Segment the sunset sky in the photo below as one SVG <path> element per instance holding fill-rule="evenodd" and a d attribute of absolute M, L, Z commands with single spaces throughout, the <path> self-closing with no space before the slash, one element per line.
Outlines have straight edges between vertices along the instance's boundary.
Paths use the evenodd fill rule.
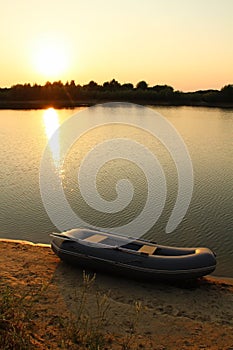
<path fill-rule="evenodd" d="M 212 88 L 219 89 L 225 85 L 233 82 L 233 0 L 227 0 L 65 0 L 1 0 L 0 21 L 1 25 L 0 40 L 1 51 L 0 62 L 0 87 L 9 87 L 18 83 L 35 83 L 43 84 L 47 81 L 61 80 L 65 82 L 74 79 L 76 83 L 85 84 L 92 80 L 101 84 L 114 78 L 122 83 L 131 82 L 135 84 L 141 80 L 146 80 L 149 85 L 166 84 L 173 86 L 176 90 L 189 91 Z"/>

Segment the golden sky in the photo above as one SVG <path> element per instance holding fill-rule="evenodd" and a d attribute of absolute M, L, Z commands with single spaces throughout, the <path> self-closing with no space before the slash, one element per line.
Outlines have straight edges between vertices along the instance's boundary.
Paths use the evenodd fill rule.
<path fill-rule="evenodd" d="M 131 82 L 135 84 L 141 80 L 146 80 L 149 85 L 166 84 L 173 86 L 176 90 L 189 91 L 212 88 L 219 89 L 225 85 L 233 82 L 233 0 L 65 0 L 0 0 L 1 7 L 0 16 L 1 29 L 0 36 L 1 55 L 0 60 L 0 87 L 8 87 L 18 83 L 35 83 L 43 84 L 47 81 L 61 80 L 65 82 L 74 79 L 76 83 L 85 84 L 92 80 L 101 84 L 114 78 L 122 83 Z"/>

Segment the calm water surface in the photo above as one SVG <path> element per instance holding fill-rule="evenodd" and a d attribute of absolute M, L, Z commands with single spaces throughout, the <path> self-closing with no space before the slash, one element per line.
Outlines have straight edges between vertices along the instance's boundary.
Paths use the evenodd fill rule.
<path fill-rule="evenodd" d="M 194 171 L 194 190 L 192 200 L 186 215 L 182 222 L 172 234 L 165 234 L 165 227 L 173 207 L 177 192 L 177 173 L 174 163 L 164 147 L 153 139 L 138 130 L 114 126 L 96 130 L 84 136 L 75 144 L 67 155 L 62 171 L 62 176 L 64 191 L 71 206 L 86 221 L 93 225 L 104 227 L 119 226 L 128 222 L 142 210 L 146 200 L 147 186 L 146 180 L 140 168 L 131 163 L 121 159 L 109 162 L 106 166 L 101 168 L 97 178 L 97 187 L 104 199 L 111 201 L 116 197 L 115 185 L 119 178 L 126 178 L 130 180 L 134 188 L 134 195 L 131 203 L 124 211 L 117 214 L 101 214 L 87 206 L 80 193 L 77 182 L 77 172 L 84 156 L 91 148 L 99 142 L 115 136 L 130 137 L 145 145 L 155 152 L 165 172 L 168 190 L 166 204 L 160 218 L 147 234 L 146 238 L 153 239 L 162 244 L 186 246 L 208 246 L 217 253 L 218 261 L 218 266 L 215 274 L 233 277 L 233 155 L 233 110 L 192 107 L 152 107 L 167 118 L 179 132 L 187 146 L 192 160 Z M 42 204 L 39 186 L 39 170 L 41 158 L 48 139 L 53 134 L 54 130 L 76 112 L 82 110 L 78 108 L 74 110 L 42 110 L 22 111 L 0 110 L 0 237 L 5 238 L 29 240 L 35 242 L 49 243 L 49 233 L 57 230 L 51 222 Z M 59 147 L 52 150 L 54 161 L 59 158 Z"/>

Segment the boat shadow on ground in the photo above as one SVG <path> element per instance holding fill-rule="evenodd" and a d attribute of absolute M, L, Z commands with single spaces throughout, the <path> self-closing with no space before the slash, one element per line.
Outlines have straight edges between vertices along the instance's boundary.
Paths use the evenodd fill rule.
<path fill-rule="evenodd" d="M 102 296 L 106 295 L 108 299 L 111 321 L 116 324 L 124 318 L 128 318 L 133 315 L 134 304 L 141 303 L 144 322 L 144 327 L 151 322 L 158 316 L 184 317 L 190 320 L 214 322 L 233 326 L 233 310 L 229 308 L 229 303 L 233 304 L 233 284 L 207 277 L 194 280 L 178 281 L 137 281 L 133 279 L 115 275 L 111 275 L 100 272 L 95 273 L 89 270 L 85 270 L 85 275 L 92 279 L 94 275 L 94 280 L 88 292 L 90 299 L 90 303 L 89 307 L 93 308 L 93 305 L 96 295 Z M 84 269 L 76 267 L 63 262 L 59 262 L 53 276 L 52 280 L 58 287 L 67 305 L 68 309 L 73 312 L 77 305 L 77 295 L 81 293 L 83 286 Z"/>

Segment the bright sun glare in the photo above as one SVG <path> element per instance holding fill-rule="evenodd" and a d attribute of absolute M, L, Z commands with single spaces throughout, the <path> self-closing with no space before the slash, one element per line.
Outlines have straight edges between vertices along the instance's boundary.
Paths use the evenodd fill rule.
<path fill-rule="evenodd" d="M 38 72 L 42 75 L 47 78 L 59 78 L 68 68 L 68 53 L 66 48 L 62 43 L 57 40 L 44 38 L 40 40 L 36 47 L 34 51 L 34 57 L 35 67 Z"/>
<path fill-rule="evenodd" d="M 46 134 L 48 138 L 48 140 L 59 126 L 59 120 L 58 115 L 55 109 L 53 108 L 49 108 L 45 110 L 43 114 L 43 120 Z"/>
<path fill-rule="evenodd" d="M 47 138 L 49 141 L 51 137 L 54 133 L 59 127 L 60 123 L 59 124 L 59 119 L 57 111 L 53 108 L 47 108 L 43 113 L 43 122 Z M 59 166 L 60 156 L 60 141 L 59 132 L 53 136 L 53 142 L 50 142 L 49 144 L 55 166 Z"/>

